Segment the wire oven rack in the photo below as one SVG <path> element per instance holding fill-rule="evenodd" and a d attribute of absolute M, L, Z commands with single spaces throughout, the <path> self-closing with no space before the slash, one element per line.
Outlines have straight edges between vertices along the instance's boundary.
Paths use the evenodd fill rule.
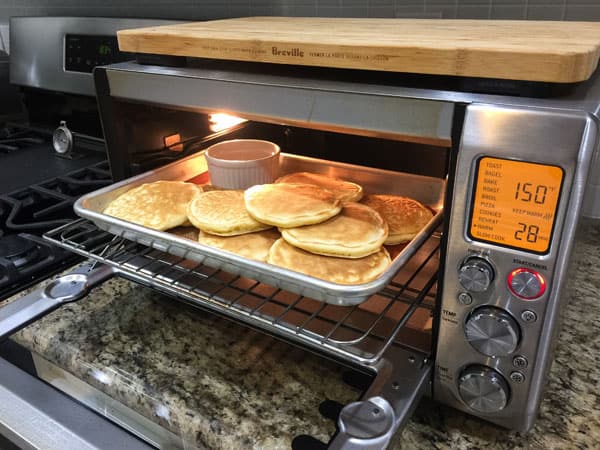
<path fill-rule="evenodd" d="M 208 267 L 199 263 L 145 246 L 105 232 L 88 220 L 81 219 L 44 234 L 46 239 L 71 251 L 116 268 L 120 275 L 146 285 L 197 306 L 217 312 L 267 332 L 360 366 L 371 366 L 377 363 L 391 346 L 399 346 L 429 356 L 431 346 L 430 318 L 435 304 L 439 263 L 440 235 L 435 233 L 422 245 L 411 260 L 404 266 L 387 286 L 364 303 L 356 306 L 341 306 L 324 303 L 279 289 L 253 280 Z"/>

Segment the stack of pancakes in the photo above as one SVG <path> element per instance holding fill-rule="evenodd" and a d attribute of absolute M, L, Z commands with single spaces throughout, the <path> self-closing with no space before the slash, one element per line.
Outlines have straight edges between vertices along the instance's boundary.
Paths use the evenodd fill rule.
<path fill-rule="evenodd" d="M 410 241 L 432 218 L 431 211 L 416 201 L 405 197 L 386 195 L 363 195 L 363 188 L 355 183 L 319 174 L 302 172 L 285 175 L 272 184 L 256 185 L 244 191 L 230 190 L 208 190 L 185 188 L 186 194 L 176 199 L 169 194 L 168 201 L 142 199 L 139 193 L 133 193 L 134 200 L 118 198 L 106 208 L 105 213 L 148 226 L 153 220 L 137 221 L 140 213 L 119 215 L 134 204 L 148 204 L 155 208 L 160 202 L 159 216 L 168 215 L 161 210 L 186 210 L 186 219 L 199 230 L 198 242 L 252 259 L 269 263 L 339 284 L 361 284 L 376 279 L 392 262 L 385 245 L 395 245 Z M 145 185 L 144 192 L 150 197 L 165 190 L 165 186 L 158 188 Z M 148 207 L 143 209 L 145 218 Z"/>

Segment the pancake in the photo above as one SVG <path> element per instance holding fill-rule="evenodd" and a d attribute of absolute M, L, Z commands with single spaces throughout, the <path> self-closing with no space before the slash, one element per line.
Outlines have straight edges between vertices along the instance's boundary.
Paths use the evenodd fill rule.
<path fill-rule="evenodd" d="M 385 242 L 386 245 L 393 245 L 408 242 L 414 238 L 432 218 L 433 214 L 430 209 L 413 199 L 406 197 L 391 195 L 366 195 L 361 202 L 362 203 L 369 206 L 377 211 L 388 224 L 389 232 L 388 237 Z"/>
<path fill-rule="evenodd" d="M 245 206 L 250 215 L 260 222 L 283 228 L 287 228 L 313 224 L 322 222 L 338 214 L 341 209 L 341 203 L 332 192 L 314 185 L 302 184 L 275 183 L 252 186 L 244 192 Z"/>
<path fill-rule="evenodd" d="M 383 246 L 378 252 L 363 258 L 353 259 L 332 257 L 313 254 L 288 244 L 284 239 L 279 239 L 272 245 L 267 262 L 282 267 L 338 284 L 353 285 L 365 283 L 374 280 L 384 272 L 391 262 L 390 257 Z"/>
<path fill-rule="evenodd" d="M 271 226 L 257 221 L 247 213 L 244 203 L 244 195 L 243 191 L 235 190 L 213 190 L 215 191 L 205 192 L 195 198 L 190 203 L 187 210 L 187 214 L 190 221 L 194 226 L 203 231 L 212 234 L 222 236 L 231 236 L 254 232 L 271 228 Z"/>
<path fill-rule="evenodd" d="M 357 202 L 363 197 L 363 187 L 357 184 L 337 178 L 316 173 L 304 172 L 297 172 L 285 175 L 276 180 L 276 183 L 293 183 L 310 184 L 319 186 L 333 192 L 340 201 L 352 201 Z"/>
<path fill-rule="evenodd" d="M 165 230 L 185 224 L 188 219 L 186 211 L 191 200 L 202 192 L 202 188 L 196 184 L 177 181 L 158 181 L 156 182 L 143 184 L 132 189 L 121 195 L 108 204 L 104 210 L 105 214 L 157 230 Z"/>
<path fill-rule="evenodd" d="M 290 244 L 307 251 L 321 255 L 350 258 L 361 258 L 377 252 L 388 237 L 388 225 L 375 210 L 363 204 L 352 202 L 348 202 L 343 205 L 342 212 L 322 223 L 294 228 L 281 229 L 282 237 Z"/>
<path fill-rule="evenodd" d="M 223 237 L 209 234 L 201 231 L 198 238 L 198 242 L 209 246 L 214 247 L 228 251 L 250 259 L 266 262 L 268 257 L 269 251 L 274 242 L 281 237 L 276 230 L 270 229 L 257 232 L 234 236 Z"/>

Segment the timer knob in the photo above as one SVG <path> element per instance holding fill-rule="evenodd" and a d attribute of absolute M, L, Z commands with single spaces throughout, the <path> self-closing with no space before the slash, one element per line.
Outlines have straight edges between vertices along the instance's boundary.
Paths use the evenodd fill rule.
<path fill-rule="evenodd" d="M 474 310 L 467 319 L 465 326 L 465 335 L 467 340 L 476 350 L 485 355 L 493 357 L 504 356 L 509 355 L 515 351 L 519 342 L 520 336 L 520 329 L 518 323 L 505 311 L 496 307 L 484 306 Z"/>
<path fill-rule="evenodd" d="M 458 276 L 460 284 L 467 290 L 473 292 L 483 292 L 487 290 L 494 278 L 494 271 L 490 263 L 485 259 L 478 257 L 470 257 L 465 260 L 460 267 Z"/>
<path fill-rule="evenodd" d="M 485 414 L 494 413 L 500 411 L 506 407 L 510 393 L 508 385 L 504 377 L 494 370 L 488 367 L 479 365 L 475 365 L 466 368 L 460 375 L 458 382 L 458 388 L 460 396 L 467 406 L 476 411 Z"/>

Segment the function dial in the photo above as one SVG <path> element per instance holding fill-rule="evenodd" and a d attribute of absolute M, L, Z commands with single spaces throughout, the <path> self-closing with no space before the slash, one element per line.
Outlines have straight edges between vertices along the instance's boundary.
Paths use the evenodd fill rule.
<path fill-rule="evenodd" d="M 494 279 L 494 271 L 492 266 L 486 259 L 479 257 L 470 257 L 463 262 L 459 270 L 458 278 L 461 285 L 468 291 L 477 293 L 484 292 L 487 290 Z"/>
<path fill-rule="evenodd" d="M 484 306 L 476 309 L 469 315 L 465 325 L 465 335 L 467 340 L 476 350 L 485 355 L 493 357 L 498 357 L 510 355 L 515 351 L 519 343 L 520 337 L 520 327 L 514 318 L 507 312 L 499 308 L 488 306 Z"/>
<path fill-rule="evenodd" d="M 486 414 L 498 412 L 505 408 L 509 400 L 510 392 L 508 384 L 502 375 L 489 367 L 478 365 L 467 367 L 460 375 L 458 382 L 458 388 L 460 396 L 465 404 L 470 408 L 475 411 Z"/>

